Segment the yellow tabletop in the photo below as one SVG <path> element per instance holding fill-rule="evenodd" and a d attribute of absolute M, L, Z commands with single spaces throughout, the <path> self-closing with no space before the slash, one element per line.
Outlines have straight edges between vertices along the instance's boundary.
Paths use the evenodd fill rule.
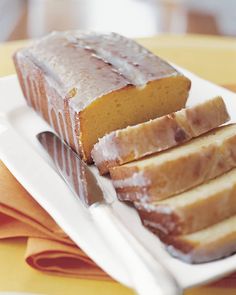
<path fill-rule="evenodd" d="M 186 35 L 180 36 L 160 35 L 162 36 L 140 39 L 138 41 L 160 56 L 168 60 L 188 69 L 201 76 L 216 83 L 225 85 L 236 84 L 236 39 L 219 37 Z M 134 292 L 114 282 L 103 282 L 55 276 L 44 274 L 30 268 L 24 261 L 25 242 L 23 238 L 19 240 L 10 240 L 0 241 L 0 291 L 19 291 L 32 292 L 50 295 L 73 295 L 78 294 L 95 295 L 122 295 L 130 295 Z M 11 57 L 14 52 L 28 43 L 26 40 L 19 42 L 0 43 L 0 77 L 15 73 Z M 232 295 L 236 294 L 236 289 L 226 289 L 203 287 L 186 291 L 186 295 Z"/>

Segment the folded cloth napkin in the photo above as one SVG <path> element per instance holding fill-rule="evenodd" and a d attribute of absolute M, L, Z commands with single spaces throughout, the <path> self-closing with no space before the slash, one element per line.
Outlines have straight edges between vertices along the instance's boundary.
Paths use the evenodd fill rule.
<path fill-rule="evenodd" d="M 80 249 L 76 246 L 54 221 L 33 199 L 14 177 L 0 160 L 0 239 L 23 237 L 28 237 L 27 242 L 27 247 L 25 257 L 27 263 L 34 268 L 39 270 L 53 273 L 90 279 L 111 280 L 111 278 L 104 272 Z"/>
<path fill-rule="evenodd" d="M 236 84 L 229 84 L 225 85 L 221 85 L 228 89 L 234 92 L 236 92 Z"/>

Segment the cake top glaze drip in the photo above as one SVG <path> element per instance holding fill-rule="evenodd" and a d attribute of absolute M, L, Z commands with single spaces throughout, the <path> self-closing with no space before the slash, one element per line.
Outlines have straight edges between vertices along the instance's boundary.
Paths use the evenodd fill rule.
<path fill-rule="evenodd" d="M 20 54 L 26 55 L 39 67 L 43 70 L 48 81 L 59 93 L 64 98 L 70 98 L 70 104 L 74 110 L 79 111 L 83 109 L 94 100 L 113 91 L 120 89 L 128 85 L 133 85 L 139 87 L 143 87 L 150 81 L 156 80 L 165 77 L 176 75 L 177 71 L 173 67 L 144 48 L 134 41 L 114 33 L 105 33 L 103 34 L 91 32 L 68 31 L 66 32 L 54 32 L 47 36 L 39 40 L 32 46 L 20 51 Z"/>

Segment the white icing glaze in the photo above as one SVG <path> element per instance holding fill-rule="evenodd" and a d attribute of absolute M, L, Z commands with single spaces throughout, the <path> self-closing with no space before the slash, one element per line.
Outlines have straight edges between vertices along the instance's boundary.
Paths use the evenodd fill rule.
<path fill-rule="evenodd" d="M 168 232 L 164 226 L 162 224 L 153 222 L 145 219 L 144 218 L 143 222 L 145 226 L 154 228 L 159 230 L 165 234 L 166 234 L 167 236 Z"/>
<path fill-rule="evenodd" d="M 216 241 L 215 245 L 213 244 L 204 244 L 204 241 L 196 246 L 187 253 L 185 253 L 179 249 L 178 249 L 173 245 L 167 245 L 166 248 L 167 250 L 171 255 L 188 263 L 202 263 L 211 261 L 225 257 L 226 257 L 234 253 L 235 253 L 236 249 L 235 241 L 228 241 L 226 240 L 223 245 L 219 240 L 219 245 Z M 188 244 L 188 241 L 184 241 L 184 243 Z"/>
<path fill-rule="evenodd" d="M 167 245 L 166 248 L 169 253 L 173 256 L 187 263 L 191 263 L 193 262 L 192 259 L 192 255 L 191 251 L 190 253 L 184 253 L 178 249 L 176 248 L 172 245 Z"/>
<path fill-rule="evenodd" d="M 167 215 L 171 215 L 174 211 L 172 207 L 170 206 L 156 204 L 139 201 L 141 202 L 136 202 L 135 205 L 136 208 L 141 210 L 142 209 L 148 212 L 156 212 Z"/>
<path fill-rule="evenodd" d="M 41 108 L 42 102 L 42 100 L 40 92 L 40 84 L 35 81 L 34 84 L 34 88 L 36 96 L 36 101 L 38 102 L 37 106 L 38 104 L 38 108 L 41 114 L 43 113 L 42 110 L 42 106 Z"/>
<path fill-rule="evenodd" d="M 52 117 L 52 111 L 51 113 L 52 109 L 52 107 L 49 103 L 48 106 L 48 116 L 50 125 L 54 127 L 55 128 Z M 47 97 L 48 99 L 48 94 Z"/>
<path fill-rule="evenodd" d="M 29 99 L 29 87 L 27 79 L 28 78 L 28 74 L 27 69 L 24 64 L 23 59 L 24 55 L 20 52 L 17 52 L 16 54 L 18 61 L 21 73 L 21 76 L 22 80 L 25 93 L 27 99 Z M 29 100 L 28 102 L 30 102 Z"/>
<path fill-rule="evenodd" d="M 116 132 L 112 132 L 112 133 L 106 135 L 102 138 L 100 138 L 98 143 L 94 145 L 93 151 L 92 154 L 97 165 L 98 165 L 104 161 L 105 160 L 119 160 L 121 159 L 120 155 L 120 151 L 119 148 L 116 143 L 113 139 L 116 135 Z M 97 157 L 96 155 L 97 151 L 99 153 Z"/>
<path fill-rule="evenodd" d="M 132 40 L 115 33 L 106 33 L 100 34 L 92 32 L 86 33 L 77 31 L 72 33 L 70 32 L 67 33 L 68 39 L 79 47 L 81 47 L 91 51 L 96 58 L 101 59 L 106 63 L 112 65 L 113 69 L 112 70 L 117 72 L 123 76 L 132 84 L 136 86 L 142 87 L 149 81 L 153 79 L 157 79 L 158 74 L 165 78 L 165 75 L 169 76 L 173 69 L 169 64 L 157 57 L 148 50 Z"/>
<path fill-rule="evenodd" d="M 80 150 L 79 143 L 79 133 L 77 136 L 76 131 L 76 126 L 78 130 L 80 130 L 80 126 L 77 127 L 76 124 L 79 124 L 79 121 L 75 119 L 76 113 L 73 109 L 69 107 L 70 109 L 68 113 L 69 119 L 71 123 L 72 133 L 73 140 L 75 148 L 75 150 L 79 155 Z"/>
<path fill-rule="evenodd" d="M 59 131 L 59 134 L 60 138 L 64 139 L 62 138 L 64 138 L 63 133 L 62 127 L 60 123 L 59 114 L 60 112 L 61 114 L 61 111 L 57 112 L 58 111 L 55 111 L 57 123 Z"/>
<path fill-rule="evenodd" d="M 89 32 L 83 33 L 76 31 L 70 31 L 68 32 L 55 32 L 43 38 L 27 49 L 23 50 L 24 55 L 26 56 L 43 71 L 50 84 L 59 91 L 61 96 L 64 97 L 74 88 L 78 89 L 77 95 L 70 100 L 71 106 L 78 112 L 90 104 L 93 100 L 111 92 L 122 88 L 130 84 L 136 85 L 141 87 L 150 81 L 179 74 L 176 70 L 172 68 L 169 64 L 157 57 L 147 50 L 133 41 L 114 33 L 106 34 L 100 34 Z"/>
<path fill-rule="evenodd" d="M 128 178 L 116 180 L 112 180 L 114 187 L 117 188 L 134 187 L 132 186 L 139 187 L 144 187 L 150 185 L 151 183 L 150 179 L 146 178 L 143 171 L 139 171 L 141 172 L 136 172 L 132 175 L 133 176 Z"/>

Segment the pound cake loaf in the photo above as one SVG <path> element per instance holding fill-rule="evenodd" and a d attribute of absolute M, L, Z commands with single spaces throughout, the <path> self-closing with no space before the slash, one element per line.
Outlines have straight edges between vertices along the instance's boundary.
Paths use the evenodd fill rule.
<path fill-rule="evenodd" d="M 92 163 L 91 150 L 99 138 L 112 131 L 149 120 L 179 110 L 185 106 L 191 84 L 189 79 L 185 77 L 166 62 L 132 40 L 126 38 L 114 33 L 102 34 L 90 32 L 69 31 L 67 32 L 55 32 L 36 42 L 31 46 L 20 50 L 15 54 L 14 59 L 18 77 L 25 97 L 29 105 L 42 115 L 56 131 L 74 150 L 80 154 L 85 161 Z"/>
<path fill-rule="evenodd" d="M 222 97 L 216 97 L 200 104 L 181 110 L 177 112 L 160 117 L 153 120 L 130 127 L 112 132 L 106 135 L 97 142 L 92 151 L 92 157 L 101 174 L 106 174 L 109 170 L 109 168 L 136 160 L 148 155 L 170 148 L 207 132 L 215 128 L 229 120 L 229 116 L 227 112 L 225 104 Z"/>
<path fill-rule="evenodd" d="M 169 235 L 180 235 L 192 233 L 201 230 L 236 214 L 236 169 L 232 169 L 232 170 L 208 182 L 183 193 L 162 201 L 147 203 L 142 203 L 136 202 L 135 206 L 138 210 L 143 223 L 146 227 L 157 229 L 164 234 Z"/>
<path fill-rule="evenodd" d="M 186 262 L 191 263 L 200 263 L 207 262 L 226 257 L 236 252 L 236 215 L 231 217 L 211 226 L 199 231 L 187 235 L 173 236 L 169 235 L 161 238 L 167 245 L 167 249 L 170 254 Z"/>
<path fill-rule="evenodd" d="M 218 128 L 206 134 L 192 140 L 182 145 L 160 153 L 155 154 L 134 162 L 111 168 L 110 172 L 114 187 L 120 200 L 138 201 L 148 203 L 161 200 L 185 191 L 206 181 L 214 178 L 236 167 L 236 123 Z"/>

